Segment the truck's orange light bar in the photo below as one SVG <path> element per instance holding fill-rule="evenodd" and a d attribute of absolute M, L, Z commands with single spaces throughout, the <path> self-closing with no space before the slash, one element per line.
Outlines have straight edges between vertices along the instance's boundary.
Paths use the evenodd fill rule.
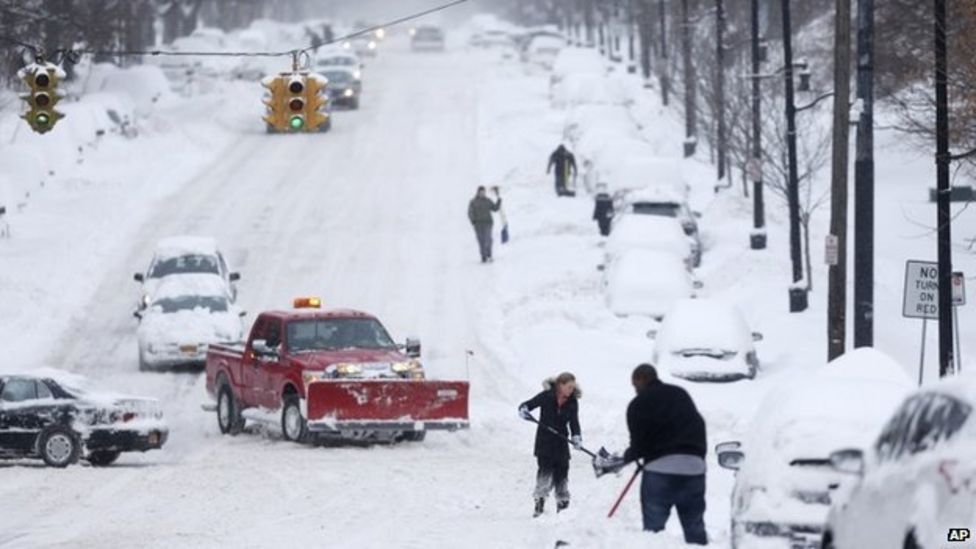
<path fill-rule="evenodd" d="M 299 298 L 295 298 L 293 302 L 293 307 L 297 309 L 300 308 L 321 308 L 321 302 L 320 298 L 316 297 L 301 297 Z"/>

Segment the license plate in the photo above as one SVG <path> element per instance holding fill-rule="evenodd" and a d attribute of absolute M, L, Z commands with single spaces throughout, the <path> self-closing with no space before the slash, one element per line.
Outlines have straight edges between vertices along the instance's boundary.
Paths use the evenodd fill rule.
<path fill-rule="evenodd" d="M 184 345 L 180 346 L 180 351 L 184 354 L 196 354 L 197 352 L 197 346 L 195 345 Z"/>

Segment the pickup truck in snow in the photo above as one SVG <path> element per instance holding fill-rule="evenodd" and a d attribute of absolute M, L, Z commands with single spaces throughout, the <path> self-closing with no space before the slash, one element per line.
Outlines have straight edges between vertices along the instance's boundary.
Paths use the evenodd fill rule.
<path fill-rule="evenodd" d="M 237 346 L 211 345 L 206 356 L 206 390 L 216 402 L 215 409 L 220 430 L 223 434 L 237 434 L 243 429 L 246 419 L 279 421 L 282 433 L 287 440 L 299 442 L 315 437 L 422 441 L 428 429 L 454 430 L 468 427 L 468 382 L 427 380 L 420 362 L 420 342 L 409 338 L 404 346 L 396 344 L 379 321 L 369 314 L 350 310 L 323 310 L 318 298 L 295 299 L 294 310 L 264 312 L 256 318 L 247 341 Z"/>

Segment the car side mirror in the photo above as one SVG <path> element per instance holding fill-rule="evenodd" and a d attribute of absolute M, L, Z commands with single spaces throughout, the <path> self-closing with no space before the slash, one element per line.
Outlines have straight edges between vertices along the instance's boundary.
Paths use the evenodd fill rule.
<path fill-rule="evenodd" d="M 238 316 L 242 318 L 246 316 L 247 315 L 247 311 L 241 310 L 240 312 L 239 310 Z"/>
<path fill-rule="evenodd" d="M 229 274 L 229 281 L 234 282 L 238 281 L 242 278 L 241 277 L 240 273 L 236 272 L 233 272 Z"/>
<path fill-rule="evenodd" d="M 407 337 L 405 344 L 405 354 L 411 358 L 419 358 L 421 355 L 421 342 L 419 338 Z"/>
<path fill-rule="evenodd" d="M 737 441 L 727 441 L 718 444 L 715 446 L 715 450 L 716 454 L 720 454 L 724 452 L 740 450 L 741 446 L 741 442 Z"/>
<path fill-rule="evenodd" d="M 859 449 L 845 449 L 831 453 L 829 458 L 830 463 L 834 470 L 842 473 L 860 476 L 864 473 L 865 462 L 864 457 L 864 452 Z"/>
<path fill-rule="evenodd" d="M 696 280 L 694 281 L 693 282 L 693 287 L 696 289 L 702 289 L 704 286 L 703 282 L 699 281 L 701 280 Z"/>
<path fill-rule="evenodd" d="M 651 329 L 653 330 L 648 330 L 645 334 L 647 338 L 652 340 L 656 339 L 658 332 L 657 330 Z"/>
<path fill-rule="evenodd" d="M 606 269 L 606 265 L 604 264 L 599 264 L 601 265 L 597 265 L 596 269 L 601 272 L 604 272 Z"/>
<path fill-rule="evenodd" d="M 718 462 L 721 467 L 732 470 L 739 470 L 741 467 L 745 459 L 745 455 L 742 451 L 736 450 L 727 450 L 718 454 Z"/>
<path fill-rule="evenodd" d="M 265 339 L 256 339 L 251 342 L 251 350 L 258 358 L 277 359 L 278 355 L 277 349 L 270 347 Z"/>
<path fill-rule="evenodd" d="M 763 341 L 764 337 L 762 333 L 758 332 L 752 332 L 752 340 L 757 342 L 759 341 Z"/>
<path fill-rule="evenodd" d="M 133 279 L 138 282 L 143 283 L 145 279 L 144 280 L 144 275 L 141 273 L 136 273 L 133 275 Z"/>

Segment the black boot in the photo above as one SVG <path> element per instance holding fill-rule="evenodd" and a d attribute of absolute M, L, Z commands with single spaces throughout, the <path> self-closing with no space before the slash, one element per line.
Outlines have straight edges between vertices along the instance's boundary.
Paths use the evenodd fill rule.
<path fill-rule="evenodd" d="M 557 513 L 568 508 L 569 504 L 569 503 L 568 499 L 564 501 L 558 501 L 557 504 Z"/>
<path fill-rule="evenodd" d="M 535 507 L 533 517 L 537 517 L 543 514 L 544 510 L 544 506 L 545 500 L 544 498 L 535 498 Z"/>

